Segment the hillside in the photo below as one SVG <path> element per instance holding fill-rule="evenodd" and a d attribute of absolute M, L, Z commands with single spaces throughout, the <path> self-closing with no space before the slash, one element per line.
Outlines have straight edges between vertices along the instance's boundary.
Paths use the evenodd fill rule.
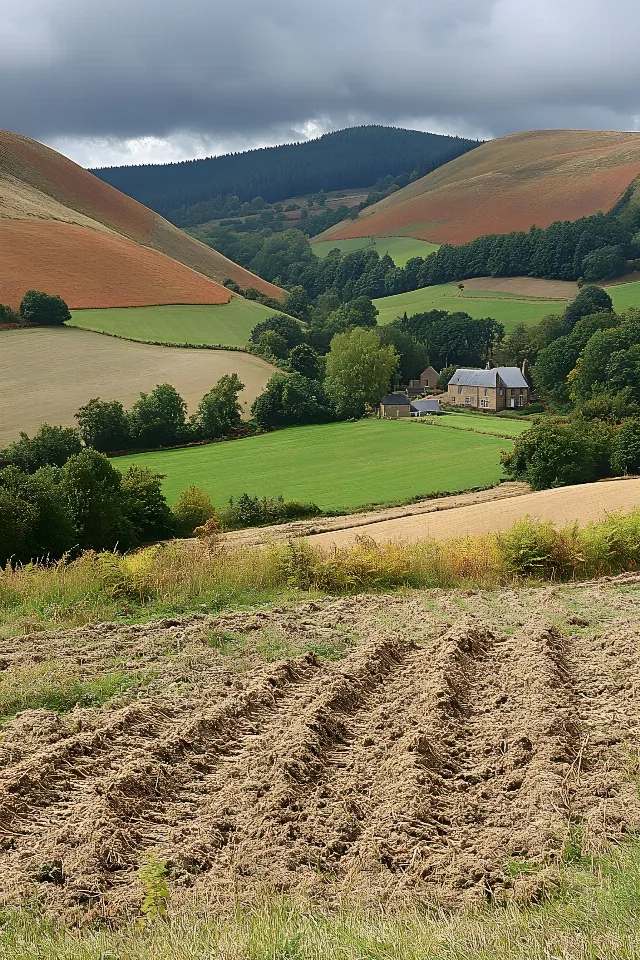
<path fill-rule="evenodd" d="M 363 211 L 357 221 L 338 225 L 321 236 L 322 240 L 388 235 L 414 237 L 439 243 L 460 244 L 484 235 L 527 230 L 533 225 L 544 227 L 557 220 L 574 220 L 612 208 L 640 173 L 640 134 L 610 131 L 542 130 L 515 134 L 489 142 L 458 158 Z"/>
<path fill-rule="evenodd" d="M 270 203 L 322 190 L 326 192 L 371 186 L 379 177 L 417 171 L 423 175 L 477 146 L 476 141 L 409 130 L 379 126 L 363 126 L 330 133 L 309 141 L 178 163 L 105 168 L 92 171 L 106 182 L 173 220 L 191 206 L 204 203 L 217 196 L 234 195 L 248 202 L 258 195 Z M 201 222 L 209 218 L 203 213 Z"/>
<path fill-rule="evenodd" d="M 236 280 L 242 288 L 253 287 L 274 298 L 283 292 L 187 235 L 150 210 L 106 184 L 65 157 L 30 139 L 5 131 L 0 132 L 0 261 L 4 265 L 0 284 L 0 301 L 16 307 L 26 290 L 33 287 L 62 295 L 72 307 L 106 307 L 163 304 L 222 304 L 230 301 L 231 293 L 220 285 L 227 277 Z"/>

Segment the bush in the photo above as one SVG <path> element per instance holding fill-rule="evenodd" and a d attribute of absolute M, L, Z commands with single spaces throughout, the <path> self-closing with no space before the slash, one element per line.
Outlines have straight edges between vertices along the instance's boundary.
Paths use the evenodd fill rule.
<path fill-rule="evenodd" d="M 582 423 L 577 421 L 570 424 L 562 424 L 546 418 L 533 424 L 531 429 L 516 439 L 512 453 L 502 453 L 501 458 L 506 473 L 514 479 L 526 480 L 530 483 L 533 490 L 590 482 L 610 475 L 611 434 L 605 426 L 598 423 Z"/>
<path fill-rule="evenodd" d="M 20 313 L 24 321 L 36 323 L 43 325 L 61 325 L 72 318 L 66 302 L 60 296 L 51 296 L 42 292 L 30 290 L 24 296 L 20 306 Z"/>
<path fill-rule="evenodd" d="M 640 473 L 640 419 L 633 419 L 625 422 L 614 439 L 611 460 L 612 468 L 614 473 L 627 475 Z"/>
<path fill-rule="evenodd" d="M 254 401 L 251 412 L 257 423 L 263 429 L 268 429 L 287 426 L 329 422 L 335 418 L 335 412 L 327 399 L 322 383 L 310 380 L 297 373 L 287 374 L 274 374 L 268 382 L 264 392 Z"/>
<path fill-rule="evenodd" d="M 319 515 L 321 511 L 317 505 L 293 500 L 286 501 L 282 496 L 269 498 L 252 497 L 245 493 L 236 500 L 230 499 L 228 505 L 218 510 L 218 520 L 223 530 L 231 530 L 249 527 L 288 522 Z"/>
<path fill-rule="evenodd" d="M 0 325 L 9 324 L 16 324 L 20 323 L 21 319 L 20 315 L 10 307 L 6 305 L 0 304 Z"/>
<path fill-rule="evenodd" d="M 216 511 L 209 496 L 195 485 L 191 485 L 188 489 L 182 492 L 172 510 L 178 536 L 187 537 L 193 536 L 195 529 L 206 524 L 211 519 L 215 517 Z"/>
<path fill-rule="evenodd" d="M 78 431 L 73 428 L 54 426 L 44 423 L 32 439 L 22 431 L 19 439 L 0 452 L 0 466 L 14 466 L 23 472 L 31 474 L 45 466 L 63 466 L 70 457 L 82 451 L 82 445 Z"/>

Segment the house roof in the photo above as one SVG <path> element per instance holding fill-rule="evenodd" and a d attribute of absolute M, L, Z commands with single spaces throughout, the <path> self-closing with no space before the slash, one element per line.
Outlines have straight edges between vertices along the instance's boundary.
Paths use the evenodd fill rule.
<path fill-rule="evenodd" d="M 422 373 L 421 376 L 423 376 L 429 374 L 433 374 L 439 377 L 439 373 L 433 366 L 429 365 Z"/>
<path fill-rule="evenodd" d="M 380 402 L 383 405 L 410 405 L 410 399 L 404 394 L 398 393 L 394 393 L 384 396 Z"/>
<path fill-rule="evenodd" d="M 496 378 L 498 375 L 507 388 L 529 387 L 519 367 L 496 367 L 491 369 L 468 369 L 462 368 L 458 369 L 449 382 L 450 385 L 488 387 L 495 387 L 497 382 Z"/>
<path fill-rule="evenodd" d="M 411 405 L 412 410 L 420 412 L 441 412 L 441 408 L 439 400 L 434 398 L 414 400 Z"/>

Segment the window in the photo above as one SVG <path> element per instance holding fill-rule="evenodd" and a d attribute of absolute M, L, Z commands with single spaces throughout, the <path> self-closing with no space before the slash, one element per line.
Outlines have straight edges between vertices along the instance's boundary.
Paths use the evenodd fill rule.
<path fill-rule="evenodd" d="M 481 407 L 485 409 L 488 409 L 489 405 L 489 401 L 486 397 L 481 399 Z"/>
<path fill-rule="evenodd" d="M 484 390 L 484 397 L 488 397 L 488 390 L 486 387 Z"/>
<path fill-rule="evenodd" d="M 467 396 L 464 401 L 465 406 L 470 406 L 471 404 L 471 398 Z"/>
<path fill-rule="evenodd" d="M 458 386 L 458 395 L 461 395 L 463 391 L 463 390 L 462 386 Z"/>

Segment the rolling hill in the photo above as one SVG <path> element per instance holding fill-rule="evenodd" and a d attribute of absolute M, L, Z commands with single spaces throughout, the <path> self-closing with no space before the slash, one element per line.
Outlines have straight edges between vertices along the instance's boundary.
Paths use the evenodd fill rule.
<path fill-rule="evenodd" d="M 0 302 L 16 307 L 27 289 L 35 288 L 62 295 L 72 308 L 127 307 L 167 304 L 227 304 L 233 295 L 221 283 L 228 278 L 236 280 L 242 288 L 253 287 L 274 298 L 282 296 L 281 289 L 261 279 L 174 227 L 154 212 L 116 190 L 60 154 L 28 138 L 4 131 L 0 132 L 0 261 L 4 267 L 0 281 Z"/>
<path fill-rule="evenodd" d="M 544 227 L 557 220 L 573 220 L 611 209 L 640 174 L 640 133 L 576 130 L 542 130 L 515 134 L 488 142 L 450 162 L 363 211 L 357 221 L 337 225 L 317 239 L 338 240 L 369 236 L 407 236 L 438 243 L 461 244 L 483 235 L 527 231 L 533 225 Z"/>
<path fill-rule="evenodd" d="M 235 195 L 248 202 L 258 195 L 270 203 L 322 190 L 326 192 L 371 186 L 380 176 L 419 173 L 425 174 L 476 147 L 478 141 L 378 125 L 367 125 L 332 132 L 308 141 L 177 163 L 113 167 L 94 170 L 97 176 L 176 222 L 181 224 L 203 222 L 210 218 L 203 209 L 199 220 L 184 220 L 185 212 L 218 196 Z"/>

